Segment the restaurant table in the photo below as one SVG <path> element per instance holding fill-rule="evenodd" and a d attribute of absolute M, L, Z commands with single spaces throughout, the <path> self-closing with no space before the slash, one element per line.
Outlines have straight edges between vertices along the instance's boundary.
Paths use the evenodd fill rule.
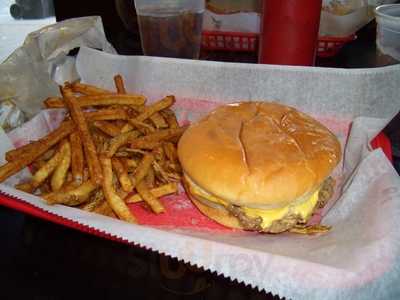
<path fill-rule="evenodd" d="M 279 299 L 279 297 L 259 291 L 209 272 L 194 268 L 170 258 L 131 245 L 123 244 L 87 234 L 55 224 L 0 206 L 0 299 L 79 299 L 83 298 L 98 299 L 223 299 Z M 327 67 L 360 68 L 377 66 L 375 43 L 375 24 L 372 22 L 357 33 L 357 39 L 345 46 L 336 57 L 317 60 L 317 65 Z M 256 62 L 256 53 L 211 52 L 202 51 L 201 59 L 242 62 Z M 391 133 L 396 132 L 399 127 L 395 124 L 391 128 Z M 121 50 L 121 45 L 114 45 Z"/>

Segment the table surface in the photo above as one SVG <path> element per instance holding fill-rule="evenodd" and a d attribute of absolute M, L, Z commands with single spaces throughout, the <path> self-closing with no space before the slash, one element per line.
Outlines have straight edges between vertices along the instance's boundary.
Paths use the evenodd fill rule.
<path fill-rule="evenodd" d="M 0 63 L 4 60 L 18 47 L 24 42 L 26 35 L 43 27 L 47 25 L 51 24 L 55 22 L 55 17 L 50 17 L 41 19 L 27 20 L 16 20 L 12 18 L 9 12 L 11 4 L 16 1 L 8 0 L 1 0 L 0 3 Z"/>
<path fill-rule="evenodd" d="M 2 299 L 20 299 L 24 298 L 45 299 L 60 299 L 89 297 L 99 299 L 130 297 L 146 299 L 279 299 L 240 284 L 232 282 L 209 272 L 191 268 L 184 264 L 139 248 L 106 240 L 34 218 L 0 206 L 0 276 Z M 373 67 L 377 65 L 375 50 L 375 27 L 373 22 L 359 32 L 356 40 L 343 48 L 339 55 L 333 58 L 317 60 L 317 66 L 354 68 Z M 254 62 L 254 54 L 219 53 L 202 53 L 203 59 Z"/>

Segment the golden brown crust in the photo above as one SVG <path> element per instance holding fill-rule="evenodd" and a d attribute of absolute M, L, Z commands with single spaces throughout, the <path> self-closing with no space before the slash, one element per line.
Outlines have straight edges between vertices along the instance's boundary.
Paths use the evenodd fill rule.
<path fill-rule="evenodd" d="M 191 200 L 202 213 L 208 217 L 212 219 L 218 223 L 227 227 L 232 228 L 239 229 L 243 229 L 243 228 L 240 224 L 237 218 L 231 215 L 226 209 L 222 208 L 221 209 L 208 206 L 196 199 L 194 195 L 189 194 L 189 197 Z"/>
<path fill-rule="evenodd" d="M 208 205 L 203 204 L 201 201 L 197 200 L 195 195 L 190 192 L 190 184 L 187 180 L 183 179 L 182 183 L 189 198 L 202 213 L 206 216 L 212 219 L 218 223 L 225 226 L 230 228 L 243 229 L 239 222 L 237 218 L 233 216 L 223 207 L 219 208 L 215 208 Z"/>
<path fill-rule="evenodd" d="M 330 131 L 317 121 L 293 108 L 276 103 L 260 102 L 243 102 L 219 107 L 215 111 L 186 130 L 178 145 L 178 155 L 185 172 L 195 183 L 211 193 L 231 203 L 239 206 L 272 208 L 285 206 L 318 187 L 331 172 L 341 159 L 341 152 L 340 145 L 337 139 Z"/>

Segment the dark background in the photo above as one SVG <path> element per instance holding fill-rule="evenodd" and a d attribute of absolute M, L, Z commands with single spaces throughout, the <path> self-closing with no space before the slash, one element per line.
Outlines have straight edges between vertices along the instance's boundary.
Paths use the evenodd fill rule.
<path fill-rule="evenodd" d="M 206 271 L 199 270 L 164 256 L 133 246 L 110 241 L 47 222 L 0 206 L 0 283 L 2 299 L 79 299 L 83 298 L 108 299 L 115 298 L 148 299 L 277 299 L 279 298 L 228 280 Z M 129 1 L 66 1 L 56 0 L 54 6 L 57 20 L 80 16 L 95 15 L 102 16 L 107 37 L 120 54 L 134 55 L 141 54 L 140 39 L 134 10 L 128 5 Z M 317 65 L 327 67 L 361 68 L 377 66 L 375 43 L 375 23 L 371 22 L 357 33 L 358 38 L 344 47 L 335 58 L 317 59 Z M 249 53 L 218 52 L 214 53 L 202 51 L 201 58 L 211 60 L 246 62 L 256 62 L 257 55 Z M 398 122 L 396 119 L 386 130 L 393 143 L 395 153 L 397 153 L 398 137 Z"/>

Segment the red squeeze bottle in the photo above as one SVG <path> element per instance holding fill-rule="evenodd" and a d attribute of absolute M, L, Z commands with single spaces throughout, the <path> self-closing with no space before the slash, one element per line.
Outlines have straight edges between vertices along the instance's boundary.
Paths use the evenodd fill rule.
<path fill-rule="evenodd" d="M 263 5 L 261 29 L 259 55 L 259 63 L 268 64 L 297 65 L 306 66 L 310 66 L 314 65 L 317 45 L 321 10 L 322 0 L 264 0 Z"/>

